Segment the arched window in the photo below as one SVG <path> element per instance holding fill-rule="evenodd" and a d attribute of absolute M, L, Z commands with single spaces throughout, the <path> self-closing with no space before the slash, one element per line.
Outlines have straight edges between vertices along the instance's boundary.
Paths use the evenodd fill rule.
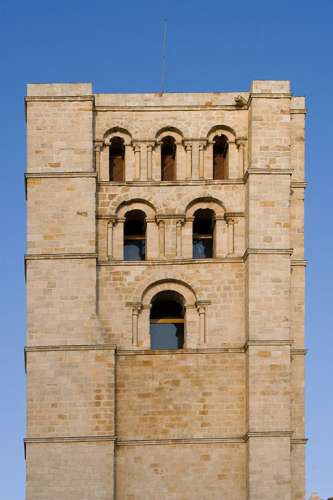
<path fill-rule="evenodd" d="M 116 181 L 120 182 L 124 181 L 125 175 L 125 151 L 124 140 L 119 137 L 112 137 L 109 148 L 109 177 L 110 181 Z"/>
<path fill-rule="evenodd" d="M 228 170 L 228 141 L 225 135 L 214 136 L 213 143 L 213 179 L 226 179 L 228 175 L 227 168 Z"/>
<path fill-rule="evenodd" d="M 145 255 L 146 249 L 145 238 L 146 228 L 145 213 L 140 210 L 132 210 L 126 213 L 124 228 L 124 260 L 130 260 L 128 261 L 139 260 L 145 260 Z"/>
<path fill-rule="evenodd" d="M 214 251 L 214 237 L 215 215 L 214 211 L 210 209 L 199 209 L 194 213 L 193 230 L 193 258 L 198 259 L 212 258 Z"/>
<path fill-rule="evenodd" d="M 179 293 L 172 291 L 164 291 L 157 294 L 153 299 L 151 304 L 150 321 L 151 349 L 182 349 L 184 345 L 184 318 L 185 314 L 184 299 Z"/>
<path fill-rule="evenodd" d="M 175 140 L 172 136 L 167 136 L 162 139 L 161 148 L 161 177 L 162 181 L 171 181 L 176 180 L 176 145 Z"/>

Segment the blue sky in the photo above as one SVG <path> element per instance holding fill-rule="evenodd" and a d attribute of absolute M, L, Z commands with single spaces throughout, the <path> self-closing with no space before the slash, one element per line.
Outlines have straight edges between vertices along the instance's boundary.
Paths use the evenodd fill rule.
<path fill-rule="evenodd" d="M 306 377 L 307 429 L 307 493 L 317 489 L 324 498 L 333 495 L 332 456 L 333 442 L 332 426 L 333 402 L 332 394 L 333 376 L 331 356 L 333 346 L 332 325 L 332 254 L 333 242 L 331 217 L 332 187 L 332 127 L 333 105 L 332 96 L 333 2 L 300 0 L 272 2 L 258 0 L 231 2 L 216 0 L 206 2 L 195 0 L 148 0 L 120 2 L 112 0 L 43 2 L 31 0 L 27 2 L 3 0 L 0 4 L 0 85 L 2 101 L 0 126 L 1 196 L 1 287 L 0 414 L 1 443 L 0 462 L 0 489 L 3 500 L 22 500 L 24 496 L 24 463 L 22 439 L 24 435 L 24 386 L 25 382 L 23 348 L 25 340 L 24 279 L 23 255 L 25 251 L 25 200 L 24 195 L 25 145 L 24 98 L 26 82 L 93 82 L 95 92 L 125 92 L 160 91 L 161 73 L 162 19 L 168 19 L 166 91 L 240 91 L 249 89 L 251 79 L 291 79 L 293 94 L 306 96 L 308 111 L 307 124 L 306 175 L 309 185 L 306 191 L 306 256 L 310 264 L 307 271 L 306 345 L 309 349 Z"/>

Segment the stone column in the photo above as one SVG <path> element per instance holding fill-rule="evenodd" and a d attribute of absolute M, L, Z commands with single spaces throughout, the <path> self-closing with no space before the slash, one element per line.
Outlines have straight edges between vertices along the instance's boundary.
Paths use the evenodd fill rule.
<path fill-rule="evenodd" d="M 228 244 L 227 225 L 224 217 L 217 217 L 215 218 L 214 241 L 214 257 L 218 258 L 225 257 L 228 252 Z"/>
<path fill-rule="evenodd" d="M 165 257 L 165 221 L 162 219 L 158 219 L 157 221 L 159 233 L 159 258 L 161 259 Z"/>
<path fill-rule="evenodd" d="M 184 220 L 178 220 L 176 223 L 176 254 L 177 258 L 182 258 L 182 228 L 184 224 Z"/>
<path fill-rule="evenodd" d="M 188 142 L 185 142 L 184 147 L 185 147 L 186 155 L 186 179 L 192 179 L 192 143 Z"/>
<path fill-rule="evenodd" d="M 204 179 L 205 177 L 205 173 L 204 156 L 205 144 L 204 142 L 200 142 L 198 148 L 199 146 L 199 177 L 200 179 Z"/>
<path fill-rule="evenodd" d="M 226 179 L 234 179 L 239 178 L 239 165 L 238 152 L 235 141 L 229 140 L 228 143 L 228 156 L 227 175 Z"/>
<path fill-rule="evenodd" d="M 205 178 L 208 179 L 213 179 L 213 146 L 215 144 L 211 141 L 207 141 L 207 144 L 205 152 Z"/>
<path fill-rule="evenodd" d="M 230 218 L 227 218 L 227 224 L 228 244 L 228 254 L 233 254 L 234 252 L 234 226 L 235 222 L 234 219 Z"/>
<path fill-rule="evenodd" d="M 109 181 L 110 179 L 109 162 L 109 146 L 105 144 L 103 145 L 102 145 L 99 152 L 99 156 L 98 160 L 99 164 L 98 169 L 99 167 L 99 180 L 102 181 Z"/>
<path fill-rule="evenodd" d="M 187 217 L 185 220 L 182 230 L 182 254 L 183 258 L 192 259 L 193 255 L 193 222 L 194 218 L 192 217 Z"/>
<path fill-rule="evenodd" d="M 244 138 L 239 138 L 237 139 L 236 140 L 236 145 L 238 149 L 239 162 L 238 163 L 238 177 L 242 177 L 244 175 L 245 171 L 245 147 L 246 139 Z"/>
<path fill-rule="evenodd" d="M 126 219 L 122 218 L 121 219 L 117 219 L 115 225 L 113 229 L 113 240 L 112 244 L 113 254 L 113 258 L 116 260 L 123 260 L 124 258 L 124 224 L 125 220 Z"/>
<path fill-rule="evenodd" d="M 141 146 L 137 144 L 135 144 L 134 147 L 135 165 L 135 175 L 134 180 L 140 180 L 141 172 Z"/>
<path fill-rule="evenodd" d="M 175 176 L 176 180 L 184 180 L 186 177 L 186 153 L 182 142 L 176 142 L 177 153 L 176 154 L 176 169 Z"/>
<path fill-rule="evenodd" d="M 146 219 L 146 259 L 148 260 L 153 259 L 157 259 L 159 256 L 159 232 L 157 224 L 155 219 Z"/>
<path fill-rule="evenodd" d="M 132 306 L 132 345 L 136 347 L 138 347 L 139 343 L 138 332 L 138 317 L 142 308 L 142 304 L 139 302 L 137 303 L 133 303 Z"/>
<path fill-rule="evenodd" d="M 158 141 L 155 146 L 153 150 L 153 156 L 152 175 L 153 180 L 157 181 L 161 181 L 161 143 L 162 142 Z"/>
<path fill-rule="evenodd" d="M 95 170 L 97 175 L 97 179 L 100 180 L 100 160 L 101 152 L 103 145 L 103 141 L 95 141 L 94 147 L 95 163 Z"/>
<path fill-rule="evenodd" d="M 112 220 L 108 222 L 107 227 L 107 255 L 108 259 L 112 259 L 113 257 L 113 229 L 115 222 L 116 221 Z"/>
<path fill-rule="evenodd" d="M 152 180 L 152 160 L 154 143 L 148 143 L 147 146 L 147 180 L 150 181 Z"/>
<path fill-rule="evenodd" d="M 207 302 L 201 301 L 197 301 L 196 305 L 199 316 L 199 346 L 205 346 L 206 344 L 206 306 Z"/>
<path fill-rule="evenodd" d="M 135 178 L 135 155 L 133 146 L 130 144 L 126 144 L 125 147 L 125 181 L 133 181 Z"/>

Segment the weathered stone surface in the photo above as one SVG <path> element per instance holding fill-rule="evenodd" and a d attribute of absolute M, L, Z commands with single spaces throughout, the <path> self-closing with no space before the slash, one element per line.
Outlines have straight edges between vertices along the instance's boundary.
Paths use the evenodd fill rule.
<path fill-rule="evenodd" d="M 90 84 L 33 84 L 28 86 L 27 111 L 28 165 L 27 171 L 28 243 L 26 262 L 27 299 L 27 500 L 242 500 L 304 500 L 304 247 L 304 97 L 291 97 L 289 81 L 253 81 L 250 93 L 94 94 Z M 183 350 L 151 350 L 150 311 L 155 296 L 163 291 L 181 295 L 185 326 Z M 144 212 L 146 260 L 124 261 L 124 230 L 127 213 L 134 210 Z M 209 259 L 193 259 L 193 226 L 197 210 L 213 213 L 213 253 Z M 175 146 L 175 181 L 161 181 L 161 143 L 168 135 Z M 223 179 L 214 179 L 214 139 L 223 134 L 228 145 Z M 124 164 L 123 181 L 110 182 L 109 146 L 115 136 L 121 146 L 118 166 Z"/>

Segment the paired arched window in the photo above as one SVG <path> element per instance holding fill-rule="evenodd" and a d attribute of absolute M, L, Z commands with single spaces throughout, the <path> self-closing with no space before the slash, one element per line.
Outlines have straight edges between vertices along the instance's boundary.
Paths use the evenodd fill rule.
<path fill-rule="evenodd" d="M 145 260 L 146 252 L 146 217 L 144 212 L 140 210 L 132 210 L 126 213 L 124 227 L 124 260 L 131 261 Z"/>
<path fill-rule="evenodd" d="M 228 138 L 224 135 L 216 135 L 213 140 L 213 179 L 226 179 L 228 176 Z"/>
<path fill-rule="evenodd" d="M 124 140 L 120 137 L 115 136 L 111 139 L 109 147 L 109 177 L 110 181 L 116 181 L 123 182 L 125 179 L 125 149 Z"/>
<path fill-rule="evenodd" d="M 193 230 L 193 258 L 198 259 L 212 258 L 214 253 L 214 237 L 215 215 L 214 211 L 210 209 L 199 209 L 194 213 Z"/>
<path fill-rule="evenodd" d="M 184 298 L 178 292 L 172 291 L 163 291 L 155 295 L 151 303 L 150 320 L 150 327 L 151 349 L 182 349 L 184 345 L 184 333 L 185 315 Z"/>
<path fill-rule="evenodd" d="M 172 181 L 176 180 L 176 144 L 175 139 L 171 136 L 167 136 L 162 139 L 161 144 L 161 181 Z"/>

